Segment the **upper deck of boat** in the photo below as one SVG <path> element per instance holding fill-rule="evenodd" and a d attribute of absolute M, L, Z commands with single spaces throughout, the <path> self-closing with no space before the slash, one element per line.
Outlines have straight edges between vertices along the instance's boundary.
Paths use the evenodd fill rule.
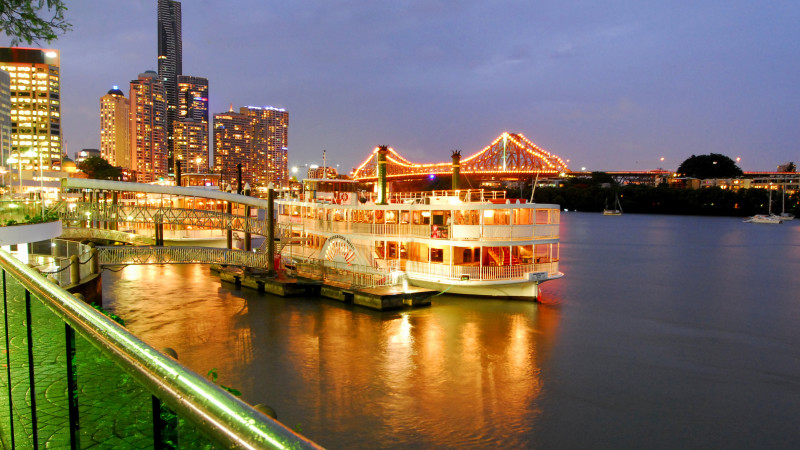
<path fill-rule="evenodd" d="M 388 192 L 385 204 L 379 203 L 377 193 L 358 189 L 358 185 L 354 180 L 334 179 L 308 179 L 303 181 L 303 190 L 298 192 L 291 192 L 281 200 L 293 202 L 327 205 L 336 205 L 356 207 L 372 207 L 378 209 L 393 209 L 409 207 L 416 205 L 439 205 L 453 208 L 466 207 L 481 209 L 481 204 L 485 208 L 501 207 L 505 205 L 516 208 L 558 208 L 558 205 L 531 204 L 525 199 L 516 199 L 508 198 L 505 191 L 500 191 L 477 189 L 443 190 L 400 192 Z"/>

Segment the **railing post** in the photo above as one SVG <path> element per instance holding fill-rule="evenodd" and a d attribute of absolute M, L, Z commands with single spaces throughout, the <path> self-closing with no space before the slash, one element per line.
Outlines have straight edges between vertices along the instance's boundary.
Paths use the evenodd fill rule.
<path fill-rule="evenodd" d="M 268 186 L 267 222 L 268 226 L 267 235 L 268 244 L 267 248 L 268 258 L 268 276 L 275 276 L 275 247 L 274 236 L 275 232 L 274 215 L 274 188 L 272 183 L 270 182 Z"/>
<path fill-rule="evenodd" d="M 8 309 L 7 294 L 6 271 L 2 270 L 4 317 L 5 339 L 6 356 L 5 360 L 8 391 L 9 428 L 11 441 L 10 443 L 12 448 L 15 448 L 14 435 L 14 413 L 12 392 L 11 388 L 12 384 L 11 372 L 10 353 L 10 344 L 8 322 Z"/>
<path fill-rule="evenodd" d="M 76 353 L 74 329 L 65 323 L 66 364 L 67 366 L 67 389 L 70 436 L 70 445 L 71 449 L 80 449 L 80 427 L 77 391 L 78 387 L 77 382 L 75 357 Z"/>
<path fill-rule="evenodd" d="M 38 425 L 36 401 L 36 395 L 34 371 L 33 348 L 32 326 L 31 303 L 31 295 L 29 290 L 25 289 L 26 328 L 27 332 L 28 370 L 31 414 L 32 436 L 32 440 L 33 448 L 38 448 Z"/>
<path fill-rule="evenodd" d="M 77 285 L 80 281 L 80 260 L 78 255 L 71 255 L 69 259 L 70 261 L 70 285 Z"/>
<path fill-rule="evenodd" d="M 232 204 L 229 200 L 226 204 L 226 211 L 227 217 L 225 218 L 225 222 L 227 225 L 227 249 L 233 249 L 232 230 L 232 221 L 231 217 L 232 213 Z"/>
<path fill-rule="evenodd" d="M 92 245 L 90 252 L 90 264 L 91 274 L 99 274 L 99 253 L 97 248 Z"/>

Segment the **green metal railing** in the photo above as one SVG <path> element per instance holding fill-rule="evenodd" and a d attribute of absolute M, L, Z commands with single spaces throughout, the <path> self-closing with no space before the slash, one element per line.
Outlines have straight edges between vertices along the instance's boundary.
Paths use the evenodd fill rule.
<path fill-rule="evenodd" d="M 92 446 L 118 448 L 318 448 L 315 444 L 229 394 L 212 383 L 141 341 L 121 326 L 107 318 L 85 303 L 53 284 L 6 252 L 0 250 L 0 288 L 2 292 L 2 325 L 0 329 L 0 340 L 5 347 L 0 375 L 0 438 L 5 448 L 84 448 Z"/>

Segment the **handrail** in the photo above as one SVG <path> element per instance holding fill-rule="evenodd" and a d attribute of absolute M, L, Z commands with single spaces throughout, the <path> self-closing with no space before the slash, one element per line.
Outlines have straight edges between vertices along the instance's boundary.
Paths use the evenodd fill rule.
<path fill-rule="evenodd" d="M 96 311 L 91 307 L 45 279 L 33 269 L 28 267 L 5 251 L 0 251 L 0 267 L 8 272 L 81 336 L 86 339 L 175 412 L 203 430 L 206 435 L 227 447 L 247 448 L 320 448 L 315 443 L 297 434 L 280 423 L 262 414 L 187 368 L 143 342 L 127 330 Z"/>

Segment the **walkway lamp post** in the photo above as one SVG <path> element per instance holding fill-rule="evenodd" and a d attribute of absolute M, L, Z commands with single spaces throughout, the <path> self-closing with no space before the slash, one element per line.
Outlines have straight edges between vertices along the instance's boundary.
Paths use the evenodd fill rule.
<path fill-rule="evenodd" d="M 196 158 L 197 170 L 198 175 L 200 172 L 200 164 L 202 160 L 203 159 L 199 156 Z"/>
<path fill-rule="evenodd" d="M 21 155 L 19 150 L 17 150 L 17 157 L 14 157 L 13 154 L 7 159 L 8 164 L 18 163 L 18 168 L 19 192 L 21 195 L 22 191 L 22 179 L 21 170 L 22 166 Z"/>

